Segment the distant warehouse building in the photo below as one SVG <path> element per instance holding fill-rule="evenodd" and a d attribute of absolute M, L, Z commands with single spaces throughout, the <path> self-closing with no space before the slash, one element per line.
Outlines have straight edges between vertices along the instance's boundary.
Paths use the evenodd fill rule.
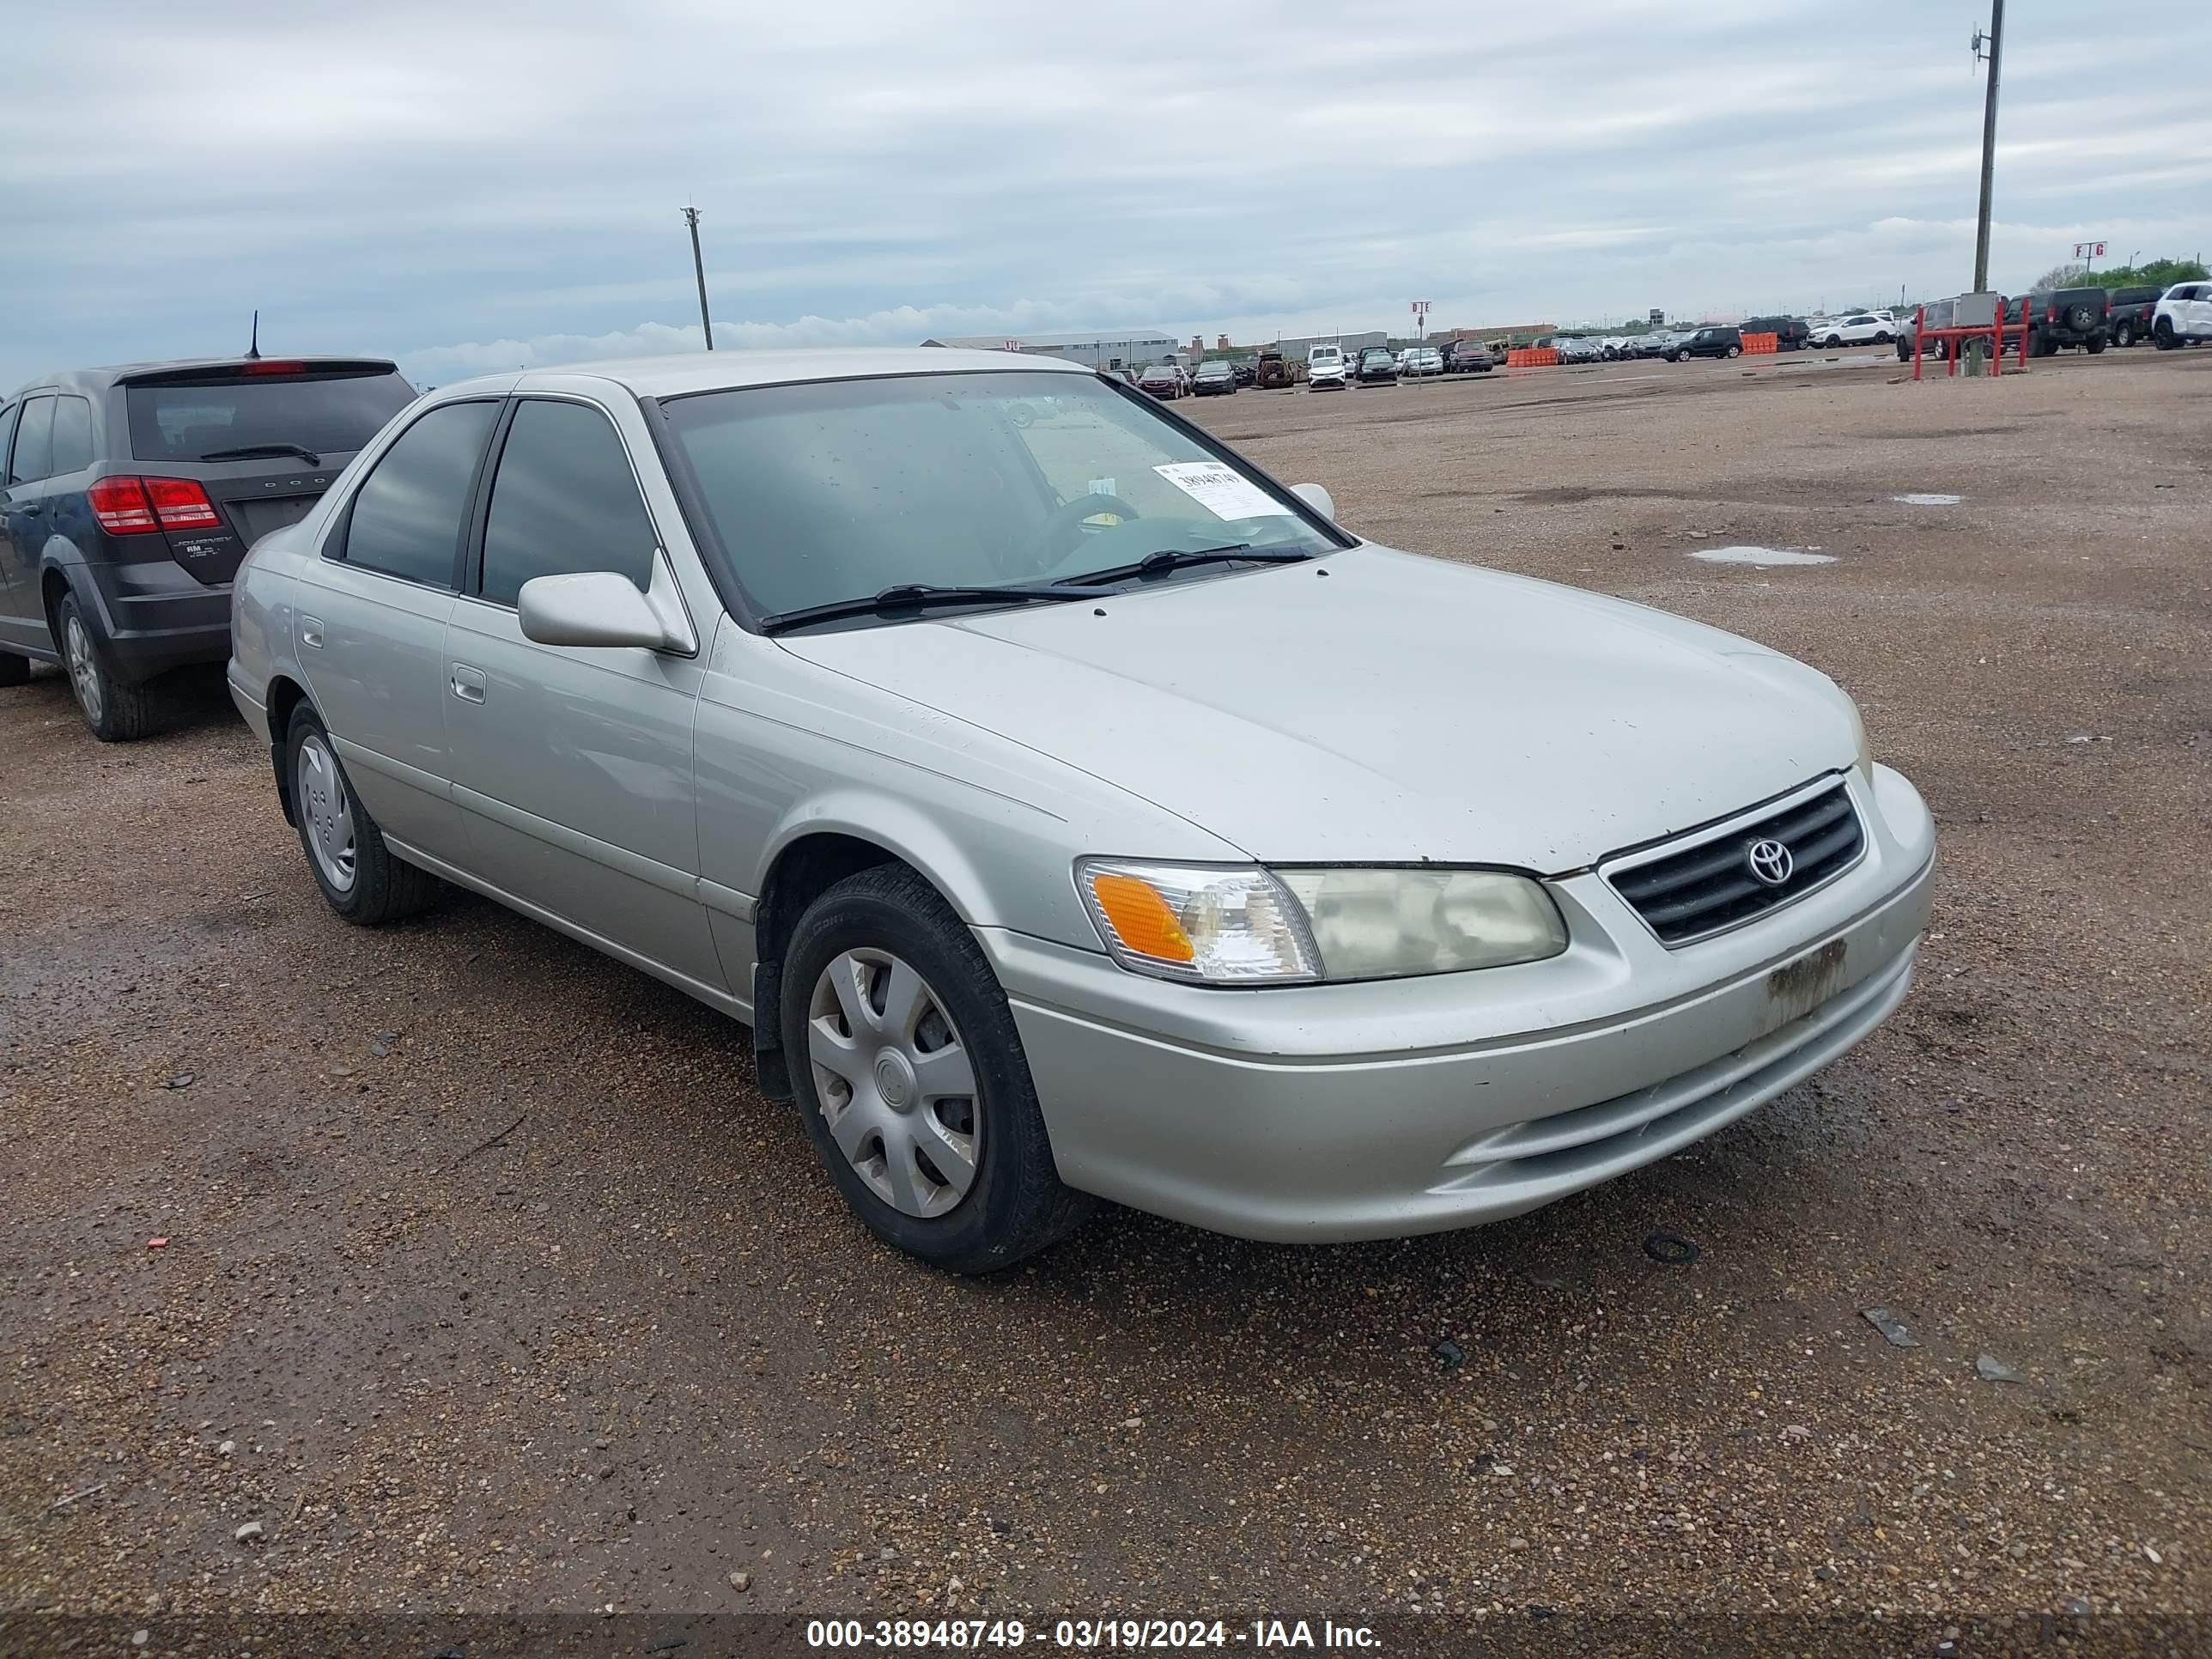
<path fill-rule="evenodd" d="M 1053 356 L 1096 368 L 1141 368 L 1172 356 L 1178 350 L 1178 342 L 1160 330 L 1124 330 L 1017 337 L 1009 336 L 931 338 L 921 343 L 924 346 L 1011 351 Z"/>
<path fill-rule="evenodd" d="M 1317 344 L 1339 345 L 1347 356 L 1366 348 L 1388 346 L 1388 335 L 1380 330 L 1358 332 L 1337 333 L 1297 337 L 1285 337 L 1271 343 L 1280 350 L 1285 359 L 1301 362 L 1309 356 L 1311 347 Z"/>

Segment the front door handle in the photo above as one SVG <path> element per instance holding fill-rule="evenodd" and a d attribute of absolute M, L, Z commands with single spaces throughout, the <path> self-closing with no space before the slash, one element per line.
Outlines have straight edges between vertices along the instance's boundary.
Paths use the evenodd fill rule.
<path fill-rule="evenodd" d="M 481 705 L 485 700 L 486 680 L 483 671 L 465 664 L 456 663 L 451 665 L 450 675 L 452 690 L 456 698 Z"/>
<path fill-rule="evenodd" d="M 301 618 L 301 641 L 305 647 L 319 649 L 325 645 L 324 625 L 320 620 L 303 615 Z"/>

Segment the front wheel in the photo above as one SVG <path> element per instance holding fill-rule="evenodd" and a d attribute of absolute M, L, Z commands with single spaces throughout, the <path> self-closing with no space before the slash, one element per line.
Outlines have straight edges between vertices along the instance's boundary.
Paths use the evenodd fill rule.
<path fill-rule="evenodd" d="M 1826 349 L 1832 350 L 1840 349 L 1843 343 L 1839 335 L 1832 335 L 1826 341 Z"/>
<path fill-rule="evenodd" d="M 2160 319 L 2154 329 L 2154 345 L 2161 351 L 2175 349 L 2179 343 L 2173 332 L 2170 320 Z"/>
<path fill-rule="evenodd" d="M 1094 1201 L 1060 1183 L 1026 1060 L 1006 997 L 973 935 L 936 890 L 908 866 L 889 864 L 862 872 L 830 887 L 799 918 L 785 958 L 779 1024 L 807 1135 L 848 1204 L 881 1239 L 939 1267 L 968 1274 L 1010 1266 L 1062 1237 L 1086 1217 Z"/>
<path fill-rule="evenodd" d="M 1893 338 L 1892 334 L 1886 331 L 1878 331 L 1875 337 L 1875 343 L 1879 345 L 1890 343 Z"/>
<path fill-rule="evenodd" d="M 435 877 L 397 858 L 388 850 L 378 826 L 355 794 L 325 728 L 312 708 L 303 702 L 295 708 L 287 732 L 287 772 L 295 824 L 311 871 L 330 908 L 345 921 L 364 926 L 378 925 L 416 914 L 434 901 L 441 886 Z"/>

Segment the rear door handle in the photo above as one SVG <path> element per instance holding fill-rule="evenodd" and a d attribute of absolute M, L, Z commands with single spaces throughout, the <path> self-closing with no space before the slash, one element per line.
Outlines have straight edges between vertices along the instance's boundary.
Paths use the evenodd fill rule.
<path fill-rule="evenodd" d="M 319 619 L 304 616 L 301 617 L 301 637 L 303 646 L 313 648 L 321 648 L 324 645 L 324 625 Z"/>
<path fill-rule="evenodd" d="M 486 679 L 483 671 L 465 664 L 453 663 L 450 669 L 451 685 L 454 696 L 463 701 L 481 704 L 485 701 Z"/>

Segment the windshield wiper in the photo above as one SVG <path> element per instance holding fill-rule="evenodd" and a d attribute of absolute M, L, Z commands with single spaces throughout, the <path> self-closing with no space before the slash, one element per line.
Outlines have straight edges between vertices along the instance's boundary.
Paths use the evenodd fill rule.
<path fill-rule="evenodd" d="M 203 461 L 216 461 L 272 458 L 286 455 L 296 456 L 313 466 L 319 466 L 323 464 L 319 453 L 299 445 L 287 442 L 273 442 L 203 453 L 198 459 Z"/>
<path fill-rule="evenodd" d="M 884 588 L 875 594 L 799 608 L 763 617 L 759 623 L 763 633 L 775 634 L 812 623 L 947 604 L 990 604 L 1020 601 L 1064 602 L 1085 597 L 1081 592 L 1058 586 L 1027 585 L 951 585 L 901 584 Z"/>
<path fill-rule="evenodd" d="M 1302 562 L 1322 556 L 1298 549 L 1255 547 L 1248 543 L 1193 550 L 1164 549 L 1150 553 L 1131 564 L 1110 568 L 1061 579 L 1066 586 L 1089 586 L 1155 575 L 1178 569 L 1212 563 L 1233 562 Z"/>

